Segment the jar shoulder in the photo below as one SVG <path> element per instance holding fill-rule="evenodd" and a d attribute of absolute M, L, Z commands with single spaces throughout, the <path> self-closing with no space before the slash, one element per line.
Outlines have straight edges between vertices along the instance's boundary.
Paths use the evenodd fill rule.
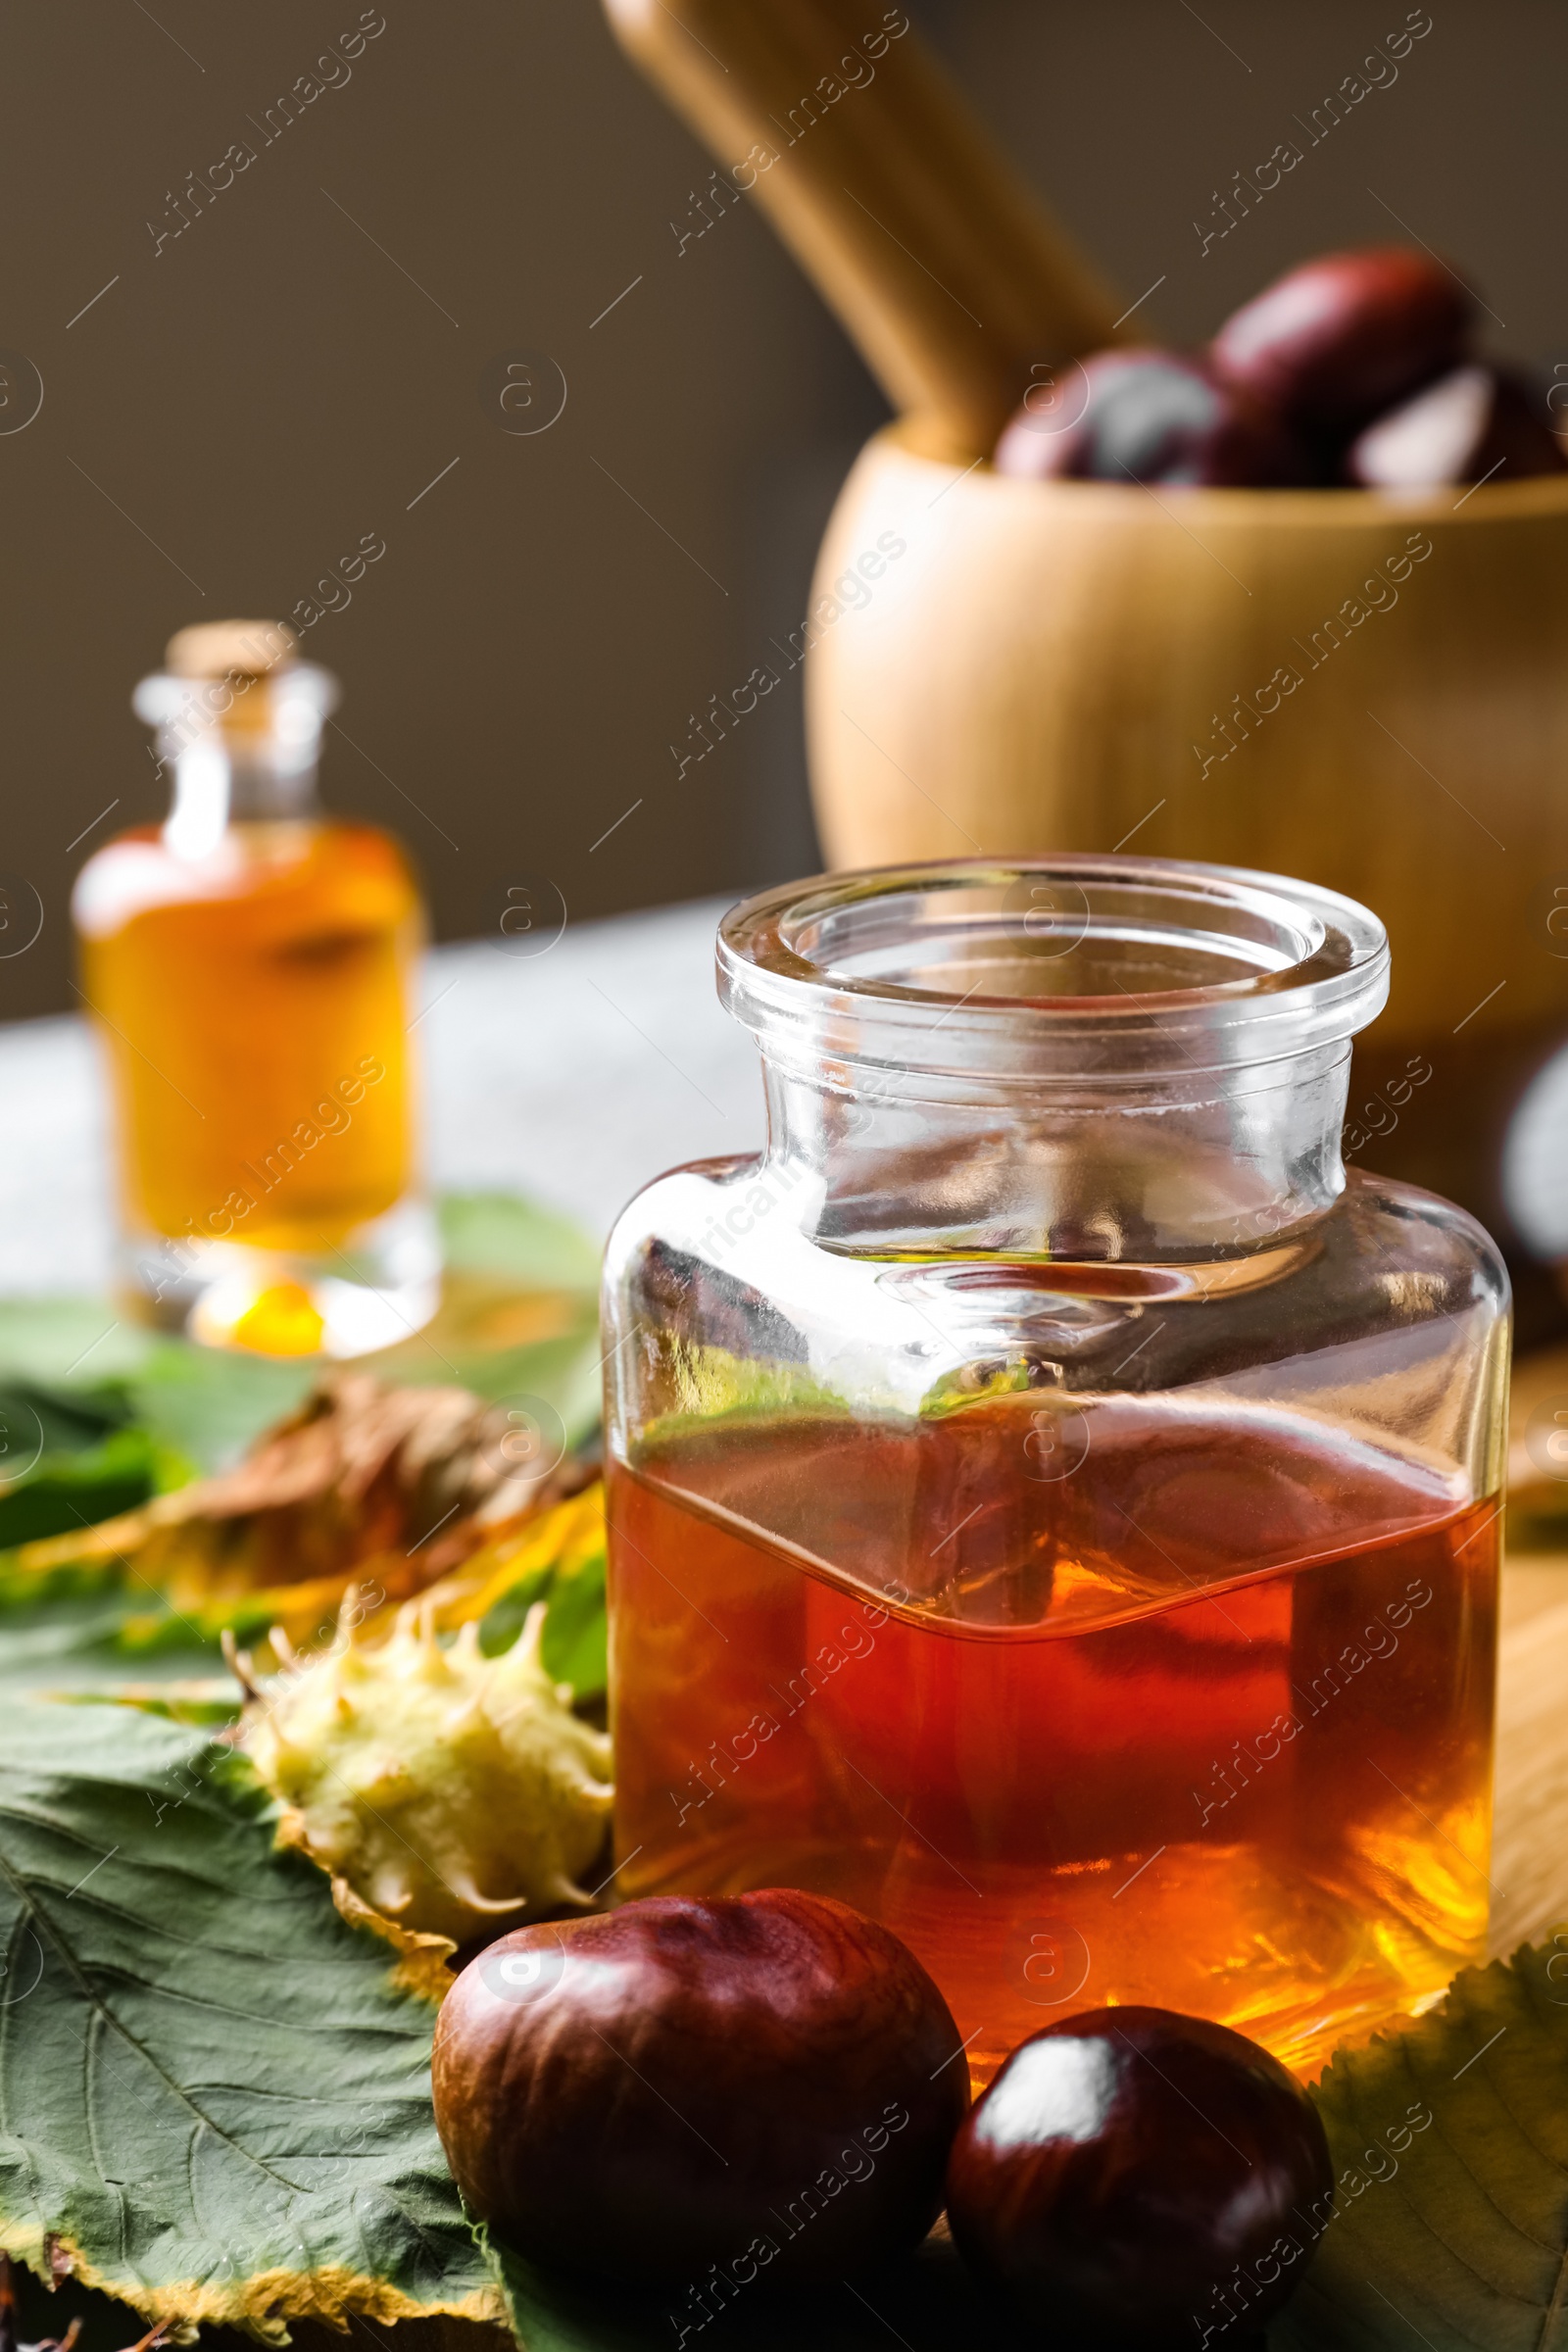
<path fill-rule="evenodd" d="M 744 1200 L 748 1186 L 767 1189 L 768 1212 L 789 1195 L 763 1152 L 711 1157 L 679 1165 L 652 1179 L 633 1196 L 614 1222 L 607 1242 L 603 1269 L 607 1297 L 635 1275 L 651 1245 L 688 1251 L 702 1248 L 716 1257 L 748 1254 L 745 1246 L 756 1226 L 756 1202 L 749 1210 Z"/>
<path fill-rule="evenodd" d="M 642 1192 L 617 1223 L 606 1258 L 607 1432 L 622 1455 L 648 1431 L 683 1432 L 786 1416 L 918 1431 L 1012 1401 L 1079 1398 L 1102 1414 L 1139 1406 L 1208 1415 L 1243 1430 L 1334 1429 L 1418 1465 L 1469 1498 L 1493 1493 L 1498 1483 L 1507 1364 L 1509 1284 L 1497 1249 L 1477 1221 L 1445 1200 L 1390 1179 L 1356 1173 L 1330 1213 L 1251 1249 L 1186 1264 L 1070 1263 L 981 1252 L 862 1255 L 825 1248 L 814 1238 L 808 1182 L 762 1160 L 735 1158 L 675 1170 Z"/>
<path fill-rule="evenodd" d="M 1324 1224 L 1330 1229 L 1330 1254 L 1351 1276 L 1389 1287 L 1407 1276 L 1406 1305 L 1427 1313 L 1446 1313 L 1468 1304 L 1501 1319 L 1511 1308 L 1511 1282 L 1499 1246 L 1476 1217 L 1446 1199 L 1401 1181 L 1363 1170 L 1349 1170 L 1342 1199 Z"/>
<path fill-rule="evenodd" d="M 807 1290 L 820 1307 L 837 1293 L 847 1304 L 877 1288 L 912 1284 L 938 1292 L 953 1283 L 971 1289 L 986 1268 L 995 1294 L 1015 1280 L 1019 1312 L 1046 1291 L 1071 1296 L 1074 1272 L 1083 1275 L 1083 1294 L 1132 1304 L 1162 1299 L 1201 1302 L 1207 1320 L 1253 1322 L 1260 1313 L 1293 1322 L 1303 1308 L 1343 1327 L 1347 1318 L 1404 1325 L 1462 1312 L 1495 1323 L 1510 1311 L 1510 1283 L 1500 1250 L 1477 1219 L 1441 1196 L 1370 1171 L 1350 1170 L 1335 1207 L 1309 1227 L 1198 1262 L 1130 1266 L 1118 1260 L 1077 1267 L 973 1251 L 901 1254 L 898 1259 L 823 1247 L 812 1232 L 812 1212 L 821 1192 L 809 1172 L 755 1152 L 705 1159 L 668 1170 L 634 1196 L 612 1232 L 605 1258 L 607 1303 L 649 1279 L 653 1268 L 689 1263 L 763 1296 Z"/>

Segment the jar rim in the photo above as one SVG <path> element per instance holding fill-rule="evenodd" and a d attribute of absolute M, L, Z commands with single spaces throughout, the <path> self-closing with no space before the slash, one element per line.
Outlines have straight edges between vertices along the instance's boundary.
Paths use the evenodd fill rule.
<path fill-rule="evenodd" d="M 1186 860 L 1066 853 L 1038 857 L 962 858 L 822 875 L 766 891 L 734 906 L 718 926 L 717 966 L 720 1000 L 773 1053 L 794 1033 L 803 1049 L 891 1068 L 967 1075 L 1120 1078 L 1251 1064 L 1342 1045 L 1376 1016 L 1387 998 L 1389 954 L 1384 925 L 1363 906 L 1325 887 L 1260 871 Z"/>

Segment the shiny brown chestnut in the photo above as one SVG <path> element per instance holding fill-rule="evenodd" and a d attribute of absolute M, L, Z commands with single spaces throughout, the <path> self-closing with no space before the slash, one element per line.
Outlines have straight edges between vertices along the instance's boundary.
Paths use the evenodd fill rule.
<path fill-rule="evenodd" d="M 1077 478 L 1145 485 L 1279 486 L 1307 483 L 1312 477 L 1309 456 L 1275 416 L 1261 412 L 1246 396 L 1216 382 L 1191 358 L 1153 349 L 1103 351 L 1056 371 L 1049 385 L 1034 385 L 999 439 L 994 460 L 997 472 L 1020 479 Z"/>
<path fill-rule="evenodd" d="M 1474 306 L 1464 289 L 1434 257 L 1396 245 L 1325 255 L 1295 269 L 1230 316 L 1215 337 L 1207 355 L 1216 376 L 1310 434 L 1343 437 L 1457 364 L 1463 356 Z"/>
<path fill-rule="evenodd" d="M 1450 371 L 1365 428 L 1350 448 L 1345 466 L 1348 479 L 1362 486 L 1401 489 L 1495 479 L 1505 481 L 1563 470 L 1568 462 L 1550 424 L 1544 403 L 1516 376 L 1490 366 L 1474 365 Z"/>
<path fill-rule="evenodd" d="M 1333 2176 L 1323 2125 L 1304 2090 L 1270 2053 L 1225 2027 L 1156 2009 L 1128 2007 L 1087 2013 L 1053 2024 L 1014 2050 L 956 2135 L 948 2170 L 948 2211 L 954 2238 L 978 2275 L 1064 2343 L 1141 2348 L 1200 2342 L 1231 2328 L 1249 2341 L 1289 2298 L 1332 2211 Z"/>
<path fill-rule="evenodd" d="M 939 2213 L 946 2157 L 970 2096 L 957 2029 L 939 1989 L 907 1948 L 886 1930 L 833 1899 L 787 1889 L 728 1897 L 652 1897 L 603 1916 L 520 1929 L 499 1939 L 464 1969 L 441 2009 L 433 2064 L 436 2120 L 448 2160 L 469 2209 L 518 2251 L 540 2262 L 644 2283 L 694 2281 L 715 2264 L 733 2281 L 798 2284 L 835 2279 L 914 2247 Z"/>

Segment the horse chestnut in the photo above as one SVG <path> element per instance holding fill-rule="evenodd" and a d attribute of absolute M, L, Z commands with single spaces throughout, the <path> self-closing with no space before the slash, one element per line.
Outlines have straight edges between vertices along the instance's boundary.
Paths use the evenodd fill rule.
<path fill-rule="evenodd" d="M 833 2279 L 913 2248 L 940 2211 L 944 2163 L 970 2095 L 957 2029 L 938 1987 L 896 1936 L 839 1902 L 801 1891 L 767 1890 L 727 1898 L 653 1897 L 602 1916 L 520 1929 L 497 1940 L 464 1970 L 442 2007 L 434 2056 L 435 2121 L 467 2207 L 527 2257 L 637 2282 L 688 2282 L 715 2264 L 729 2279 L 796 2284 Z"/>
<path fill-rule="evenodd" d="M 1209 360 L 1217 377 L 1308 433 L 1342 437 L 1460 362 L 1474 307 L 1464 290 L 1437 260 L 1405 247 L 1385 247 L 1324 255 L 1292 270 L 1229 317 L 1210 346 Z"/>
<path fill-rule="evenodd" d="M 1121 482 L 1223 486 L 1287 484 L 1309 479 L 1304 454 L 1281 425 L 1188 359 L 1155 350 L 1097 353 L 1050 387 L 1034 386 L 1004 430 L 995 453 L 996 469 L 1016 479 L 1076 478 Z"/>
<path fill-rule="evenodd" d="M 1364 486 L 1396 489 L 1479 481 L 1499 473 L 1508 479 L 1563 470 L 1565 458 L 1543 407 L 1517 378 L 1493 368 L 1476 365 L 1451 371 L 1365 428 L 1348 454 L 1348 478 Z"/>
<path fill-rule="evenodd" d="M 1145 2347 L 1200 2340 L 1239 2320 L 1249 2338 L 1287 2300 L 1332 2209 L 1333 2176 L 1324 2128 L 1306 2093 L 1272 2055 L 1228 2028 L 1155 2009 L 1131 2007 L 1088 2013 L 1051 2025 L 1015 2049 L 957 2133 L 948 2169 L 948 2211 L 954 2238 L 975 2272 L 1052 2328 L 1054 2340 Z"/>

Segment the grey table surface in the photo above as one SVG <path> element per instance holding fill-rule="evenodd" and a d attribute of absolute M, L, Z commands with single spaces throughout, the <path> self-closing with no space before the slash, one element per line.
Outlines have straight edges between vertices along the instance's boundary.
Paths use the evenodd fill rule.
<path fill-rule="evenodd" d="M 601 1240 L 631 1194 L 659 1171 L 693 1157 L 759 1148 L 764 1118 L 757 1054 L 751 1038 L 721 1010 L 713 987 L 713 934 L 725 902 L 714 900 L 571 926 L 547 952 L 527 956 L 480 941 L 436 949 L 427 962 L 423 1010 L 417 1018 L 429 1181 L 439 1190 L 519 1190 L 568 1213 Z M 109 1277 L 112 1223 L 107 1099 L 98 1047 L 84 1018 L 63 1017 L 0 1025 L 0 1294 L 100 1291 Z"/>

